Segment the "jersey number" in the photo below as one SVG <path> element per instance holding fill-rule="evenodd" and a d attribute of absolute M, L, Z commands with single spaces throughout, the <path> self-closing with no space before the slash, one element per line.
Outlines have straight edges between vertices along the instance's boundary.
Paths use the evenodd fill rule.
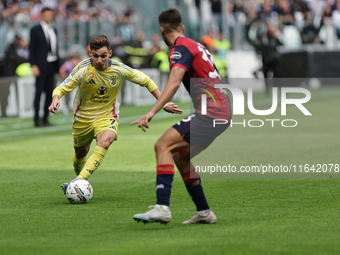
<path fill-rule="evenodd" d="M 209 62 L 214 68 L 214 72 L 209 72 L 209 77 L 211 78 L 215 78 L 220 77 L 215 67 L 213 59 L 210 53 L 204 46 L 199 43 L 198 44 L 198 50 L 202 52 L 202 59 Z"/>

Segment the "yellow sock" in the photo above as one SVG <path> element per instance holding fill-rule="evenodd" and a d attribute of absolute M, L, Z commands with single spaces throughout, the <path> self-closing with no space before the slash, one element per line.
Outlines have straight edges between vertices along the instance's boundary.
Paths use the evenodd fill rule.
<path fill-rule="evenodd" d="M 94 151 L 93 153 L 88 160 L 87 160 L 85 165 L 78 176 L 79 177 L 82 179 L 88 179 L 97 169 L 101 164 L 106 154 L 107 150 L 101 147 L 97 146 L 96 146 Z"/>
<path fill-rule="evenodd" d="M 74 169 L 76 176 L 78 176 L 83 168 L 86 162 L 86 156 L 80 159 L 77 158 L 74 152 L 73 157 L 73 163 Z"/>

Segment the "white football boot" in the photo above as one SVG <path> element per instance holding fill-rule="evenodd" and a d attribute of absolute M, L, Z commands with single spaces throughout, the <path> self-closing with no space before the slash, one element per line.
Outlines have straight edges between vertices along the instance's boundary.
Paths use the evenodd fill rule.
<path fill-rule="evenodd" d="M 133 217 L 134 220 L 138 222 L 148 223 L 159 222 L 162 224 L 166 224 L 170 222 L 172 217 L 171 214 L 171 212 L 168 206 L 155 204 L 157 205 L 148 207 L 152 209 L 144 213 L 136 214 Z"/>
<path fill-rule="evenodd" d="M 217 219 L 214 213 L 209 209 L 207 210 L 205 210 L 196 212 L 192 218 L 188 220 L 183 222 L 182 224 L 193 224 L 197 223 L 206 224 L 212 224 L 216 223 Z"/>

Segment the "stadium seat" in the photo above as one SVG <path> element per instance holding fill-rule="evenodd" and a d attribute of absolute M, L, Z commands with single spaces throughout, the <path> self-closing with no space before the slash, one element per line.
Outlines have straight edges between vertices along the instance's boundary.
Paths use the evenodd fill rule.
<path fill-rule="evenodd" d="M 295 26 L 291 25 L 287 25 L 289 26 L 285 26 L 282 33 L 282 42 L 285 48 L 294 49 L 301 47 L 302 43 L 301 36 L 298 30 Z"/>

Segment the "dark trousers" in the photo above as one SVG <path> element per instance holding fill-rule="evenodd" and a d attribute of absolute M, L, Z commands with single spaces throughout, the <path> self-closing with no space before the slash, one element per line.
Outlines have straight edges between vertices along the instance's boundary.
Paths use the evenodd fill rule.
<path fill-rule="evenodd" d="M 273 78 L 280 78 L 281 76 L 281 72 L 278 59 L 270 62 L 263 62 L 262 70 L 264 75 L 265 80 L 266 92 L 268 95 L 269 93 L 271 88 L 279 86 L 279 80 L 277 79 L 269 79 L 269 78 L 268 74 L 271 70 L 273 74 Z"/>
<path fill-rule="evenodd" d="M 53 62 L 52 63 L 48 63 L 46 69 L 43 71 L 40 70 L 40 76 L 36 77 L 36 87 L 34 103 L 34 108 L 35 112 L 34 119 L 35 123 L 39 123 L 39 117 L 40 101 L 42 92 L 46 93 L 45 94 L 44 112 L 43 119 L 44 122 L 48 121 L 48 117 L 49 113 L 48 108 L 50 105 L 52 101 L 52 93 L 54 88 L 55 82 L 54 75 L 55 77 L 56 69 L 56 64 L 57 63 Z"/>

